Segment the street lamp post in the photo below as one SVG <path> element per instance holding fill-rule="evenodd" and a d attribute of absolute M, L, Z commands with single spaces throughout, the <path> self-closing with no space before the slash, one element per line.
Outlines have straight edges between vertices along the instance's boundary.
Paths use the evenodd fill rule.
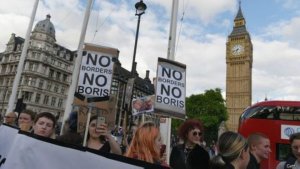
<path fill-rule="evenodd" d="M 137 28 L 136 33 L 135 39 L 134 50 L 133 54 L 132 67 L 131 71 L 133 78 L 135 73 L 136 67 L 135 63 L 136 51 L 137 46 L 139 31 L 140 21 L 141 15 L 143 15 L 144 14 L 147 7 L 145 3 L 144 4 L 143 0 L 140 0 L 140 2 L 137 2 L 135 5 L 136 10 L 136 14 L 134 15 L 138 16 Z"/>
<path fill-rule="evenodd" d="M 134 48 L 132 64 L 131 74 L 131 78 L 134 78 L 135 78 L 135 74 L 136 66 L 135 61 L 137 45 L 139 32 L 140 21 L 141 15 L 143 15 L 144 14 L 147 7 L 145 3 L 143 3 L 143 0 L 141 0 L 135 4 L 136 11 L 135 15 L 138 16 L 137 28 L 136 32 Z M 127 86 L 124 89 L 124 93 L 129 92 L 128 96 L 131 98 L 126 97 L 126 95 L 123 96 L 123 107 L 124 113 L 123 126 L 125 127 L 124 132 L 125 130 L 125 134 L 123 137 L 124 140 L 126 137 L 126 128 L 129 114 L 128 113 L 130 106 L 124 102 L 126 101 L 124 100 L 128 100 L 130 99 L 130 104 L 133 96 L 133 90 L 132 88 L 130 93 L 128 89 L 129 85 L 127 82 Z M 131 85 L 130 86 L 133 87 L 134 81 L 134 79 Z"/>

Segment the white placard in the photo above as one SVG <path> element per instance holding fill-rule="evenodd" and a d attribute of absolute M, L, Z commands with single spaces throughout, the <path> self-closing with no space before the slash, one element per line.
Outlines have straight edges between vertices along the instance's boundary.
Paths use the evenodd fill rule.
<path fill-rule="evenodd" d="M 110 92 L 111 84 L 113 73 L 113 66 L 114 64 L 112 59 L 113 57 L 108 54 L 99 52 L 91 51 L 84 51 L 81 64 L 77 90 L 78 93 L 84 95 L 98 97 L 102 97 L 109 96 Z"/>
<path fill-rule="evenodd" d="M 185 118 L 185 108 L 186 86 L 186 69 L 185 71 L 186 66 L 180 63 L 162 58 L 158 58 L 157 74 L 156 85 L 155 108 L 159 112 L 165 115 L 180 118 Z"/>

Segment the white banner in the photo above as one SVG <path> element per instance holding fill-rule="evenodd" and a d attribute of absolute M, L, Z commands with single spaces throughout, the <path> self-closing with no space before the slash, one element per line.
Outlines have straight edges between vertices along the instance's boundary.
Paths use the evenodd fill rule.
<path fill-rule="evenodd" d="M 77 91 L 80 94 L 97 97 L 102 97 L 109 96 L 110 92 L 111 84 L 113 73 L 113 66 L 114 64 L 112 59 L 113 57 L 109 54 L 100 52 L 90 51 L 84 51 L 84 52 L 81 65 Z"/>
<path fill-rule="evenodd" d="M 4 168 L 2 167 L 6 160 L 8 154 L 12 146 L 13 141 L 17 135 L 18 131 L 18 129 L 8 126 L 4 125 L 1 125 L 0 128 L 0 169 Z"/>
<path fill-rule="evenodd" d="M 158 58 L 156 86 L 155 109 L 162 114 L 169 116 L 180 118 L 185 118 L 185 106 L 186 88 L 185 90 L 186 84 L 186 66 L 180 63 L 162 58 Z"/>
<path fill-rule="evenodd" d="M 2 154 L 7 146 L 9 151 L 1 165 L 0 169 L 70 169 L 121 169 L 166 169 L 168 168 L 136 160 L 127 158 L 122 156 L 108 153 L 103 153 L 103 155 L 97 154 L 87 151 L 82 147 L 72 148 L 68 147 L 60 142 L 51 139 L 39 137 L 29 133 L 21 132 L 17 134 L 13 137 L 6 137 L 2 134 L 7 134 L 8 129 L 4 126 L 4 131 L 2 125 L 0 128 L 0 149 Z M 11 132 L 15 134 L 15 131 Z M 12 133 L 7 135 L 13 135 Z"/>

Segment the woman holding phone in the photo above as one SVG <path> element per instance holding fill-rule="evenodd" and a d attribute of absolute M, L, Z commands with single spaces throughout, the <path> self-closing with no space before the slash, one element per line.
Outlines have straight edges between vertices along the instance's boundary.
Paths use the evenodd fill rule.
<path fill-rule="evenodd" d="M 90 119 L 89 128 L 88 128 L 87 147 L 89 148 L 105 152 L 110 152 L 112 153 L 121 155 L 121 150 L 119 145 L 116 141 L 111 135 L 108 131 L 107 124 L 102 121 L 106 119 L 102 118 L 99 118 L 98 123 L 97 125 L 97 117 L 99 116 L 92 116 Z"/>

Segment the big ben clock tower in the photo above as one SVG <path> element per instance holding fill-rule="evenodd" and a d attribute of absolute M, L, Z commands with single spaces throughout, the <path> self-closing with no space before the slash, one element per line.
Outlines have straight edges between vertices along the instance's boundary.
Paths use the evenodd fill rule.
<path fill-rule="evenodd" d="M 226 45 L 226 105 L 229 118 L 227 122 L 227 127 L 232 131 L 236 131 L 238 126 L 240 116 L 244 109 L 251 105 L 252 93 L 252 71 L 253 53 L 253 49 L 251 39 L 249 34 L 246 28 L 246 22 L 243 16 L 240 2 L 238 12 L 234 20 L 234 25 L 233 29 L 231 33 L 228 37 Z"/>

